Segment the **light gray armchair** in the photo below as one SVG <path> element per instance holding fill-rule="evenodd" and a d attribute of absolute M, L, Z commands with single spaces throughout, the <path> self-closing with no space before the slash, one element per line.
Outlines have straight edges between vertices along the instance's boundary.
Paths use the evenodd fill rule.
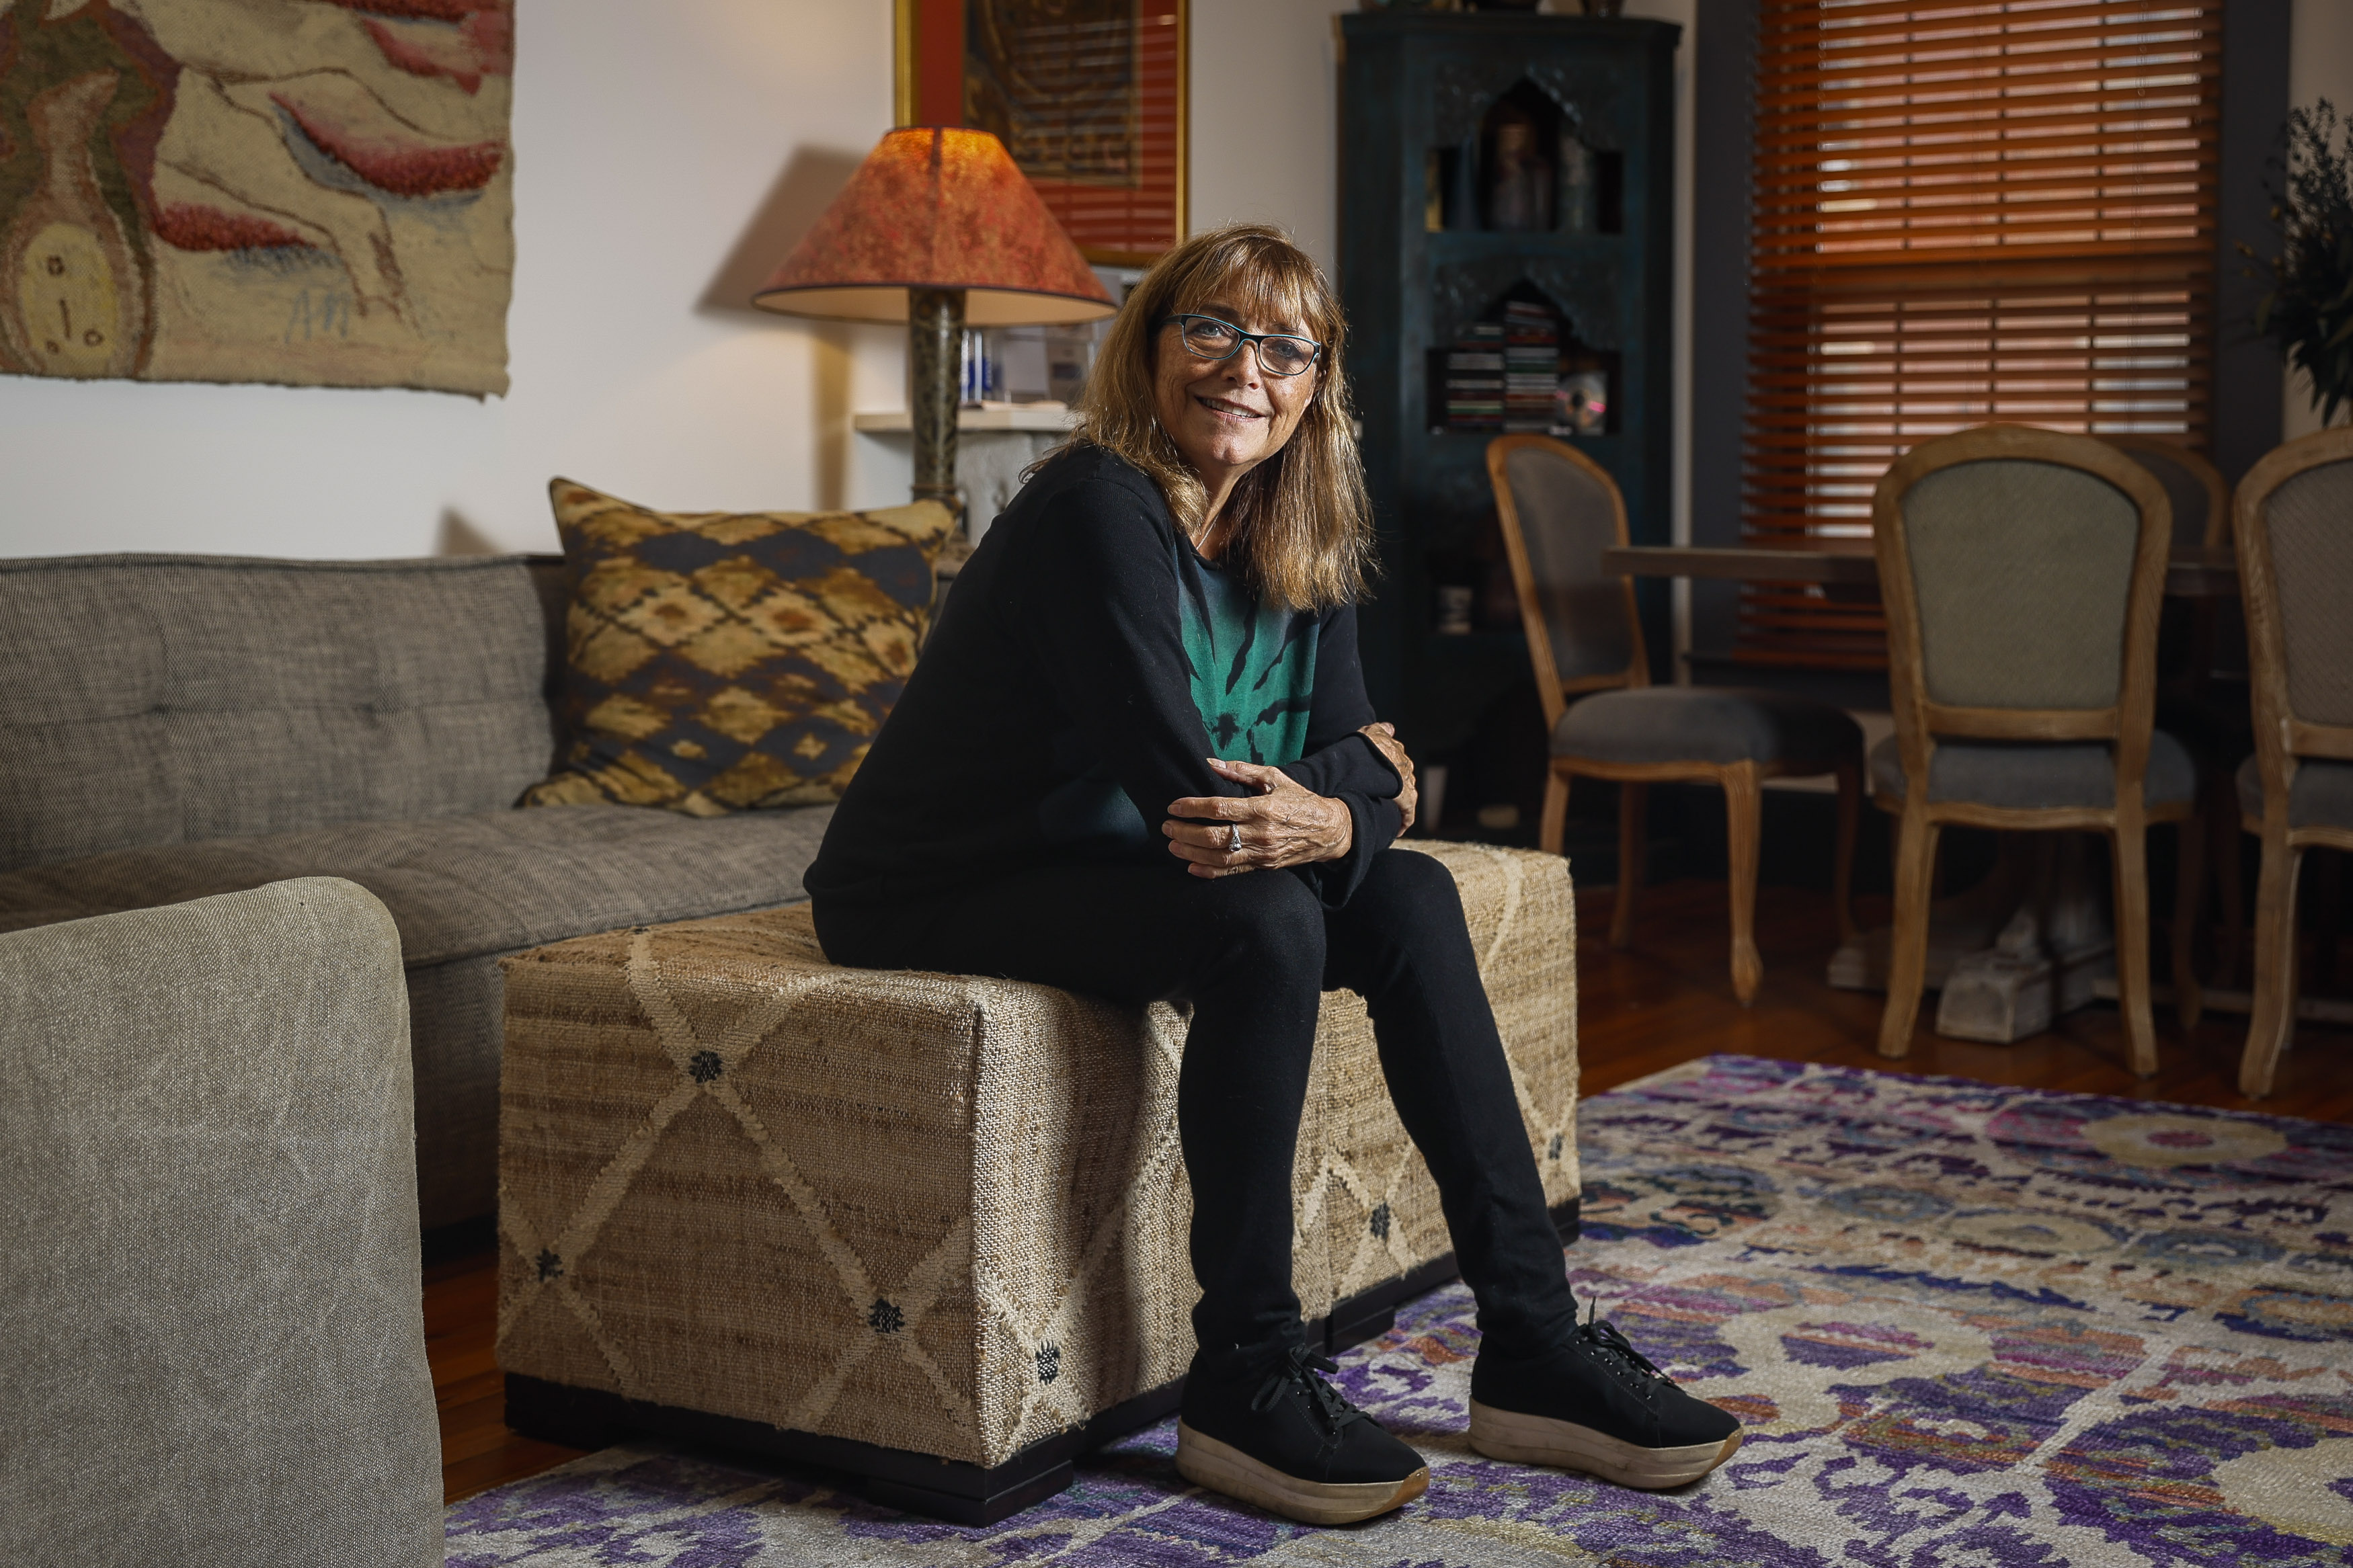
<path fill-rule="evenodd" d="M 2295 1014 L 2295 911 L 2297 879 L 2306 847 L 2353 850 L 2353 430 L 2340 427 L 2301 437 L 2272 451 L 2251 469 L 2238 488 L 2233 518 L 2248 630 L 2255 751 L 2237 774 L 2243 826 L 2261 837 L 2262 858 L 2257 901 L 2254 1006 L 2241 1069 L 2240 1089 L 2253 1098 L 2268 1094 Z"/>
<path fill-rule="evenodd" d="M 443 1563 L 438 1426 L 424 1347 L 408 1033 L 398 937 L 383 904 L 350 881 L 311 879 L 0 936 L 0 1508 L 10 1561 L 58 1568 L 130 1564 L 175 1568 L 406 1568 Z"/>

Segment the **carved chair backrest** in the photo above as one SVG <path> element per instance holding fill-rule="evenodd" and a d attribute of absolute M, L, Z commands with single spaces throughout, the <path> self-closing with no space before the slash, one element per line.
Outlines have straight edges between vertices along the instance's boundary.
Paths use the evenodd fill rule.
<path fill-rule="evenodd" d="M 1911 449 L 1883 476 L 1874 499 L 1874 542 L 1888 623 L 1892 702 L 1906 776 L 1925 781 L 1935 737 L 2057 741 L 2106 740 L 2116 743 L 2120 799 L 2139 799 L 2154 715 L 2156 634 L 2171 531 L 2170 504 L 2162 487 L 2138 464 L 2100 440 L 2024 426 L 1991 424 L 1927 441 Z"/>
<path fill-rule="evenodd" d="M 2276 447 L 2251 468 L 2237 489 L 2232 513 L 2247 624 L 2256 752 L 2270 812 L 2283 810 L 2296 756 L 2353 760 L 2353 428 L 2339 427 L 2309 435 Z"/>
<path fill-rule="evenodd" d="M 2100 437 L 2149 470 L 2165 489 L 2173 509 L 2173 550 L 2176 555 L 2193 549 L 2220 549 L 2231 543 L 2232 489 L 2219 469 L 2204 458 L 2175 443 L 2148 436 L 2110 435 Z M 2226 599 L 2202 598 L 2175 607 L 2187 614 L 2188 646 L 2170 676 L 2190 698 L 2202 697 L 2215 678 L 2242 681 L 2247 670 L 2244 626 L 2236 603 Z"/>
<path fill-rule="evenodd" d="M 2175 443 L 2143 436 L 2107 436 L 2100 437 L 2149 471 L 2165 489 L 2172 509 L 2172 548 L 2176 552 L 2197 548 L 2218 548 L 2229 542 L 2231 531 L 2231 488 L 2219 469 L 2203 457 Z"/>
<path fill-rule="evenodd" d="M 1488 445 L 1487 463 L 1547 724 L 1556 723 L 1570 694 L 1651 683 L 1630 579 L 1602 570 L 1601 552 L 1629 542 L 1623 496 L 1607 471 L 1567 442 L 1531 434 L 1502 436 Z"/>

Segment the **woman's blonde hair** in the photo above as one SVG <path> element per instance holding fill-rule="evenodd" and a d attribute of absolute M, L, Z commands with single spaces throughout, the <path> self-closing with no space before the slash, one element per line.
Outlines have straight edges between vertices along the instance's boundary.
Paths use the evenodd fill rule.
<path fill-rule="evenodd" d="M 1237 524 L 1228 552 L 1261 600 L 1294 610 L 1320 611 L 1360 599 L 1374 566 L 1371 521 L 1343 366 L 1345 321 L 1320 268 L 1279 229 L 1260 225 L 1235 225 L 1202 233 L 1166 253 L 1145 274 L 1111 325 L 1076 408 L 1081 422 L 1071 444 L 1090 444 L 1117 454 L 1155 479 L 1181 527 L 1197 533 L 1208 510 L 1207 490 L 1155 417 L 1155 360 L 1165 318 L 1217 305 L 1245 319 L 1302 331 L 1321 343 L 1314 395 L 1284 447 L 1241 478 L 1226 503 Z"/>

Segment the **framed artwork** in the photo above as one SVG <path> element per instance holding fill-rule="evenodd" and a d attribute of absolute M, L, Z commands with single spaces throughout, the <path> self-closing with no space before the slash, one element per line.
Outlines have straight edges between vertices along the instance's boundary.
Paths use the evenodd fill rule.
<path fill-rule="evenodd" d="M 507 390 L 505 321 L 512 274 L 511 113 L 512 0 L 0 0 L 0 374 L 406 387 L 487 395 Z"/>
<path fill-rule="evenodd" d="M 1186 233 L 1187 0 L 897 0 L 897 112 L 900 124 L 965 125 L 995 132 L 1088 259 L 1106 265 L 1145 265 Z"/>

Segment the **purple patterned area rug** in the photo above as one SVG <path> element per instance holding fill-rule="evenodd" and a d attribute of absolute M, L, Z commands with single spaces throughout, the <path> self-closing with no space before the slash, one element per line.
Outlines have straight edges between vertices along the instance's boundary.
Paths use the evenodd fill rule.
<path fill-rule="evenodd" d="M 1653 1360 L 1750 1423 L 1735 1461 L 1681 1492 L 1647 1495 L 1574 1474 L 1487 1462 L 1466 1447 L 1468 1372 L 1478 1342 L 1468 1292 L 1450 1286 L 1403 1310 L 1393 1333 L 1345 1357 L 1345 1392 L 1426 1453 L 1435 1478 L 1425 1499 L 1386 1519 L 1336 1531 L 1297 1527 L 1187 1486 L 1173 1468 L 1173 1422 L 1095 1455 L 1065 1494 L 992 1529 L 959 1529 L 870 1506 L 810 1479 L 653 1447 L 618 1447 L 454 1506 L 448 1518 L 451 1568 L 754 1565 L 1205 1568 L 1240 1563 L 1369 1568 L 1551 1565 L 1854 1564 L 1873 1568 L 2342 1563 L 2353 1530 L 2353 1127 L 1720 1056 L 1587 1101 L 1582 1112 L 1587 1237 L 1568 1251 L 1574 1278 Z"/>

